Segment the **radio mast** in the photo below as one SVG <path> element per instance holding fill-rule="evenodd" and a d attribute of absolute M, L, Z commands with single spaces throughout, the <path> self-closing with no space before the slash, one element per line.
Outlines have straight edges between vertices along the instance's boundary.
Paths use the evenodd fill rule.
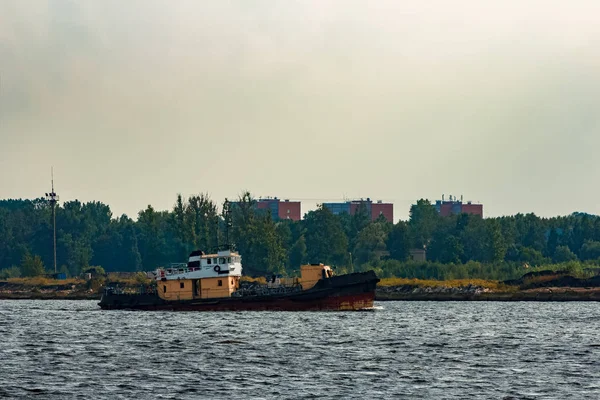
<path fill-rule="evenodd" d="M 53 243 L 54 265 L 54 269 L 55 275 L 57 272 L 57 264 L 56 241 L 56 205 L 59 200 L 59 196 L 55 192 L 54 188 L 53 173 L 53 167 L 51 167 L 51 182 L 52 190 L 50 193 L 46 193 L 46 199 L 50 204 L 52 208 L 53 228 Z"/>

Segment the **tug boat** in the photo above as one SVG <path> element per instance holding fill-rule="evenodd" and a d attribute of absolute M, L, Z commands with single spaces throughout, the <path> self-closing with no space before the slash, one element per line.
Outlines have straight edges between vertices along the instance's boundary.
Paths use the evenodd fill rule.
<path fill-rule="evenodd" d="M 160 268 L 155 272 L 156 288 L 135 293 L 124 293 L 113 287 L 105 288 L 99 306 L 105 310 L 119 309 L 140 310 L 207 311 L 234 311 L 265 310 L 272 311 L 355 310 L 369 309 L 373 307 L 376 285 L 379 280 L 373 271 L 347 274 L 336 276 L 330 267 L 322 264 L 301 265 L 301 276 L 297 278 L 271 278 L 267 284 L 256 287 L 244 287 L 241 281 L 242 265 L 240 254 L 230 249 L 209 254 L 199 251 L 192 252 L 187 263 L 176 265 L 166 269 Z"/>

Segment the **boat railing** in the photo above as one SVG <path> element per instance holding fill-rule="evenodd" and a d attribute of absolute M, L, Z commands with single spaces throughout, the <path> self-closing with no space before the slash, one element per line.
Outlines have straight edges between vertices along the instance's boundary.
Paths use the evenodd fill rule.
<path fill-rule="evenodd" d="M 201 270 L 201 267 L 188 267 L 188 263 L 173 263 L 167 268 L 163 268 L 159 269 L 159 273 L 157 275 L 157 280 L 159 280 L 164 276 L 184 274 L 190 272 Z"/>
<path fill-rule="evenodd" d="M 179 274 L 188 272 L 188 268 L 187 263 L 171 263 L 169 267 L 165 269 L 165 274 L 168 275 Z"/>
<path fill-rule="evenodd" d="M 158 268 L 156 275 L 156 279 L 159 280 L 166 276 L 183 274 L 196 271 L 202 270 L 202 267 L 188 267 L 188 263 L 171 263 L 169 267 L 165 268 Z M 227 269 L 231 268 L 235 268 L 236 264 L 226 262 L 221 264 L 209 265 L 208 267 L 218 267 Z"/>

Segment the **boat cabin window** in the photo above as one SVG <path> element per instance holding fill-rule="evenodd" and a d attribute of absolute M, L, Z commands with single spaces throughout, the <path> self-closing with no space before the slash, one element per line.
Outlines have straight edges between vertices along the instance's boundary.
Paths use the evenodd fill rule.
<path fill-rule="evenodd" d="M 222 280 L 218 280 L 218 286 L 222 286 Z"/>
<path fill-rule="evenodd" d="M 163 292 L 166 293 L 167 289 L 166 285 L 164 285 L 163 288 Z"/>
<path fill-rule="evenodd" d="M 216 264 L 218 263 L 218 259 L 217 258 L 213 258 L 213 263 Z"/>
<path fill-rule="evenodd" d="M 210 258 L 207 259 L 207 264 L 211 264 L 212 259 Z"/>
<path fill-rule="evenodd" d="M 180 288 L 183 289 L 184 287 L 184 282 L 180 282 Z"/>
<path fill-rule="evenodd" d="M 224 256 L 223 258 L 222 256 L 219 260 L 220 263 L 222 264 L 226 263 Z"/>
<path fill-rule="evenodd" d="M 227 262 L 228 263 L 232 263 L 232 261 L 231 257 L 228 257 Z"/>

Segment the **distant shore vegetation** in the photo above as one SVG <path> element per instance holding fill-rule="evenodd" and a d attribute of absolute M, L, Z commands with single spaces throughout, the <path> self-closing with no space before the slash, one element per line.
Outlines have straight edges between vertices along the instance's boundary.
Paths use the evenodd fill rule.
<path fill-rule="evenodd" d="M 467 279 L 503 280 L 514 279 L 528 272 L 542 269 L 568 272 L 574 276 L 584 277 L 597 272 L 600 265 L 600 217 L 581 213 L 543 219 L 532 213 L 495 218 L 486 218 L 465 214 L 441 217 L 429 200 L 420 199 L 411 207 L 409 220 L 392 223 L 382 218 L 371 222 L 366 209 L 360 207 L 354 215 L 334 215 L 324 206 L 308 212 L 301 221 L 274 220 L 268 211 L 256 209 L 253 196 L 246 191 L 233 203 L 226 202 L 220 207 L 205 194 L 177 198 L 171 211 L 156 211 L 151 205 L 139 212 L 136 221 L 125 215 L 114 217 L 108 205 L 96 201 L 83 203 L 76 200 L 59 204 L 56 209 L 58 271 L 75 278 L 94 265 L 107 273 L 147 271 L 185 261 L 192 250 L 213 251 L 228 241 L 242 254 L 245 275 L 257 277 L 273 274 L 296 275 L 301 264 L 322 263 L 331 265 L 340 273 L 374 269 L 381 278 L 450 280 Z M 23 200 L 0 200 L 0 279 L 37 276 L 54 272 L 53 259 L 51 206 L 45 199 Z M 418 261 L 412 259 L 415 253 L 426 255 L 426 260 Z"/>

